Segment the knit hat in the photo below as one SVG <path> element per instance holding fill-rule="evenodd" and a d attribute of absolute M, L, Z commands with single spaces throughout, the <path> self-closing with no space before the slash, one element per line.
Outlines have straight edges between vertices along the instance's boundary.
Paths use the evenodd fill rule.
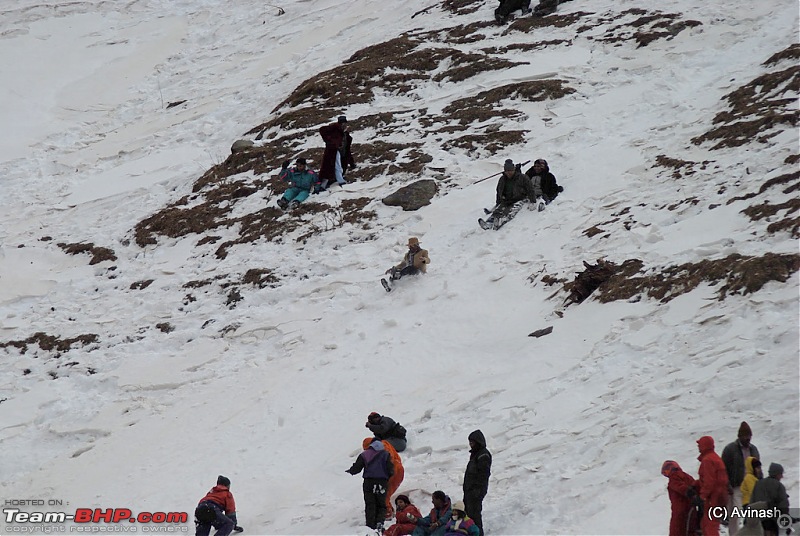
<path fill-rule="evenodd" d="M 341 115 L 343 116 L 339 116 L 337 120 L 338 123 L 347 123 L 348 121 L 346 117 L 347 116 Z"/>
<path fill-rule="evenodd" d="M 222 475 L 219 475 L 217 481 L 217 485 L 221 485 L 223 486 L 230 487 L 231 484 L 230 479 Z"/>
<path fill-rule="evenodd" d="M 504 171 L 514 170 L 515 166 L 512 160 L 510 159 L 506 159 L 504 165 Z"/>
<path fill-rule="evenodd" d="M 781 464 L 775 463 L 771 463 L 768 470 L 768 476 L 773 477 L 773 478 L 783 474 L 784 473 L 784 469 Z"/>
<path fill-rule="evenodd" d="M 750 427 L 747 422 L 743 421 L 742 422 L 739 428 L 737 437 L 741 438 L 742 437 L 752 437 L 752 431 Z"/>
<path fill-rule="evenodd" d="M 410 237 L 408 241 L 408 246 L 418 246 L 419 244 L 419 239 L 415 237 Z"/>
<path fill-rule="evenodd" d="M 465 506 L 463 502 L 464 501 L 456 501 L 452 506 L 452 510 L 456 511 L 457 510 L 463 512 L 465 512 Z"/>
<path fill-rule="evenodd" d="M 381 416 L 379 413 L 375 412 L 371 412 L 368 416 L 368 420 L 371 421 L 376 420 L 381 418 Z"/>
<path fill-rule="evenodd" d="M 402 495 L 398 495 L 395 499 L 395 503 L 400 500 L 404 501 L 407 504 L 411 504 L 411 502 L 408 497 L 409 496 L 405 495 L 401 494 Z"/>

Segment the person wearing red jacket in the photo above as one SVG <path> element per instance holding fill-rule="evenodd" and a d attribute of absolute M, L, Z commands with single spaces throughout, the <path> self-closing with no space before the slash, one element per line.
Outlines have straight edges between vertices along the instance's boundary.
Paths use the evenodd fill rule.
<path fill-rule="evenodd" d="M 672 460 L 668 460 L 663 463 L 661 471 L 662 475 L 669 479 L 668 488 L 668 494 L 671 504 L 671 516 L 669 532 L 669 536 L 683 536 L 686 534 L 687 522 L 689 513 L 693 506 L 692 502 L 692 498 L 697 496 L 697 492 L 696 487 L 698 483 L 692 476 L 682 470 L 678 463 Z"/>
<path fill-rule="evenodd" d="M 725 465 L 720 457 L 714 450 L 714 439 L 710 436 L 703 436 L 697 442 L 699 453 L 698 460 L 700 461 L 699 474 L 700 496 L 704 504 L 701 526 L 703 536 L 719 536 L 720 518 L 715 516 L 712 520 L 711 513 L 716 511 L 716 507 L 725 507 L 728 503 L 729 496 L 728 487 L 728 477 Z"/>
<path fill-rule="evenodd" d="M 395 514 L 396 523 L 392 525 L 384 532 L 384 536 L 401 536 L 410 534 L 416 529 L 416 522 L 410 519 L 409 515 L 415 520 L 422 517 L 417 507 L 411 503 L 407 495 L 400 494 L 395 500 L 396 509 Z"/>
<path fill-rule="evenodd" d="M 216 529 L 215 536 L 227 536 L 233 531 L 242 532 L 244 528 L 237 526 L 237 519 L 235 501 L 230 489 L 230 479 L 219 474 L 217 481 L 217 485 L 213 487 L 199 503 L 195 511 L 196 536 L 208 536 L 212 526 Z"/>

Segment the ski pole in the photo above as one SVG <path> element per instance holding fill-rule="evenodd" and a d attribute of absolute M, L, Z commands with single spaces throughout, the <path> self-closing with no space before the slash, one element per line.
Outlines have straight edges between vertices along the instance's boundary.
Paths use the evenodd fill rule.
<path fill-rule="evenodd" d="M 477 184 L 484 181 L 494 177 L 504 172 L 498 172 L 474 182 L 473 184 Z M 518 164 L 519 168 L 529 163 L 530 161 L 529 159 L 528 161 Z"/>

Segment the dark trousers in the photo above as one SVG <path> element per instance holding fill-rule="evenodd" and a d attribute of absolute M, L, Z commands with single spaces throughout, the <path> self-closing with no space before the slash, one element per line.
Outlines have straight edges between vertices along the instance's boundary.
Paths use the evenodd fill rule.
<path fill-rule="evenodd" d="M 482 501 L 484 496 L 465 493 L 463 500 L 467 516 L 471 518 L 478 527 L 480 531 L 480 536 L 484 535 L 482 520 Z"/>
<path fill-rule="evenodd" d="M 391 274 L 391 278 L 394 280 L 398 280 L 402 277 L 408 275 L 415 275 L 419 273 L 419 270 L 413 266 L 406 266 L 400 270 L 392 269 Z M 403 446 L 403 450 L 406 448 Z M 398 450 L 399 453 L 402 450 Z"/>
<path fill-rule="evenodd" d="M 385 520 L 386 512 L 386 496 L 388 488 L 388 479 L 364 478 L 363 485 L 363 491 L 365 506 L 365 524 L 370 528 L 375 529 Z"/>
<path fill-rule="evenodd" d="M 212 501 L 206 501 L 203 503 L 214 509 L 217 518 L 212 523 L 204 523 L 196 522 L 196 531 L 195 536 L 208 536 L 212 526 L 216 529 L 215 536 L 229 536 L 235 525 L 232 519 L 225 515 L 217 504 Z"/>

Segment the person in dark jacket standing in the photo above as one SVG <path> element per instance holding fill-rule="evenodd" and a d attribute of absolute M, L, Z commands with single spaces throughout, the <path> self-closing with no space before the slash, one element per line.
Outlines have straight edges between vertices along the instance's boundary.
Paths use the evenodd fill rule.
<path fill-rule="evenodd" d="M 199 503 L 195 511 L 196 536 L 208 536 L 212 526 L 216 529 L 215 536 L 227 536 L 233 531 L 242 532 L 243 528 L 237 526 L 237 519 L 235 501 L 230 489 L 230 481 L 226 476 L 218 475 L 217 485 L 213 487 Z"/>
<path fill-rule="evenodd" d="M 365 514 L 366 524 L 369 528 L 383 531 L 383 525 L 386 514 L 386 499 L 389 478 L 395 473 L 389 454 L 380 440 L 374 439 L 370 445 L 359 455 L 354 463 L 346 472 L 352 475 L 357 475 L 363 471 L 363 493 L 365 505 Z"/>
<path fill-rule="evenodd" d="M 481 430 L 475 430 L 468 437 L 470 449 L 470 458 L 465 471 L 463 486 L 465 512 L 475 523 L 479 527 L 481 536 L 484 534 L 482 519 L 482 502 L 488 491 L 489 478 L 491 473 L 492 456 L 486 447 L 486 440 Z"/>
<path fill-rule="evenodd" d="M 325 189 L 335 181 L 341 186 L 346 184 L 345 176 L 348 168 L 355 168 L 355 162 L 351 153 L 352 137 L 349 131 L 348 122 L 346 116 L 339 116 L 336 122 L 322 127 L 318 130 L 325 144 L 321 168 L 319 174 L 322 181 L 321 188 Z"/>
<path fill-rule="evenodd" d="M 727 505 L 729 512 L 734 512 L 734 506 L 740 510 L 743 505 L 741 486 L 745 475 L 745 460 L 750 457 L 760 458 L 759 452 L 755 445 L 751 444 L 752 432 L 748 423 L 743 421 L 739 428 L 736 441 L 730 443 L 723 449 L 721 457 L 728 475 L 730 497 Z M 736 536 L 739 526 L 739 517 L 729 517 L 728 532 L 730 536 Z"/>
<path fill-rule="evenodd" d="M 780 464 L 775 463 L 771 463 L 768 470 L 768 477 L 762 479 L 757 482 L 752 492 L 750 503 L 765 502 L 768 510 L 778 510 L 781 515 L 789 516 L 789 499 L 785 487 L 780 481 L 782 479 L 784 470 Z M 762 525 L 765 536 L 777 536 L 779 531 L 778 520 L 775 516 L 771 518 L 762 520 Z"/>
<path fill-rule="evenodd" d="M 539 188 L 542 193 L 542 197 L 547 205 L 552 202 L 563 189 L 562 187 L 558 185 L 555 176 L 551 173 L 546 160 L 540 158 L 534 161 L 533 166 L 527 170 L 525 174 L 531 179 L 534 189 Z"/>

